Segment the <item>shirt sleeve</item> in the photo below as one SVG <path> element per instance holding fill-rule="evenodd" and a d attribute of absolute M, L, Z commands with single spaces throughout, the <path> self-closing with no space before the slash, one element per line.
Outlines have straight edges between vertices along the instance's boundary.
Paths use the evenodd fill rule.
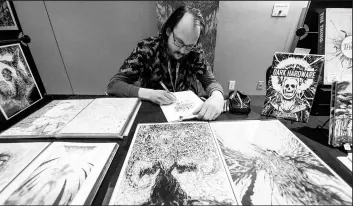
<path fill-rule="evenodd" d="M 205 57 L 203 49 L 200 48 L 196 53 L 195 58 L 195 60 L 193 66 L 196 72 L 196 76 L 198 80 L 199 80 L 206 92 L 208 96 L 211 96 L 212 92 L 215 91 L 220 91 L 223 95 L 224 93 L 223 88 L 215 78 L 207 61 Z"/>
<path fill-rule="evenodd" d="M 138 97 L 138 91 L 140 86 L 141 77 L 144 72 L 149 60 L 153 53 L 149 44 L 147 43 L 149 39 L 143 40 L 138 43 L 136 48 L 132 52 L 129 57 L 125 60 L 119 70 L 110 80 L 107 87 L 107 94 L 122 97 Z"/>

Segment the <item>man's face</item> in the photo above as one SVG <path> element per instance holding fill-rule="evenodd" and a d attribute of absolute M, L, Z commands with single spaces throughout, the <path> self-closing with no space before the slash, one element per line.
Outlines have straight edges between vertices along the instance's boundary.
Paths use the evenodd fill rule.
<path fill-rule="evenodd" d="M 194 18 L 192 14 L 186 13 L 179 22 L 174 28 L 174 30 L 167 29 L 167 35 L 169 36 L 168 41 L 168 50 L 170 55 L 177 60 L 188 54 L 191 50 L 186 47 L 191 47 L 195 45 L 197 43 L 200 33 L 200 26 L 195 26 L 194 22 Z"/>

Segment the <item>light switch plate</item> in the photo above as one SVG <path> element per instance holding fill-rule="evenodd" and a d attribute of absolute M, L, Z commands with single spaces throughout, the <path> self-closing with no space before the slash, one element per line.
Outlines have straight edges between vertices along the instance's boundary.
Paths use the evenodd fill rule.
<path fill-rule="evenodd" d="M 273 8 L 272 15 L 274 17 L 284 17 L 288 15 L 289 9 L 290 4 L 288 3 L 284 4 L 275 4 Z"/>

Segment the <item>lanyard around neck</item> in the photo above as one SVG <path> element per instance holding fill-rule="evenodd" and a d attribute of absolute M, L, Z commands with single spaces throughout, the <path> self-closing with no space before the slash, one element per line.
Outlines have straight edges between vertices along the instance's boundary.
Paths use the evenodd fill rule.
<path fill-rule="evenodd" d="M 176 84 L 178 79 L 179 71 L 179 66 L 180 66 L 179 62 L 177 63 L 176 70 L 176 77 L 174 83 L 173 85 L 173 83 L 171 69 L 170 61 L 168 61 L 168 70 L 170 78 L 171 83 L 173 88 L 173 92 L 176 92 Z"/>

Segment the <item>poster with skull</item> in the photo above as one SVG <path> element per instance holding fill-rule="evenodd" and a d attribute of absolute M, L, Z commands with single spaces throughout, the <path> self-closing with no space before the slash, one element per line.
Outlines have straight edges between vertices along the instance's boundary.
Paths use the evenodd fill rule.
<path fill-rule="evenodd" d="M 6 45 L 0 47 L 0 110 L 6 120 L 11 118 L 38 101 L 42 99 L 42 95 L 34 78 L 21 47 L 19 43 L 17 44 Z"/>
<path fill-rule="evenodd" d="M 274 56 L 267 89 L 262 115 L 302 122 L 308 122 L 312 105 L 318 84 L 318 79 L 322 69 L 324 61 L 324 55 L 299 54 L 276 52 Z"/>

